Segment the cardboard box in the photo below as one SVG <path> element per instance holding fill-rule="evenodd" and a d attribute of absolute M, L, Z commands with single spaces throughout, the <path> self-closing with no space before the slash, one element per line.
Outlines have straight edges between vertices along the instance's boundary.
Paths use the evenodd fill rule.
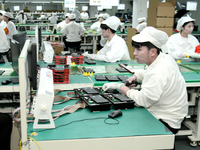
<path fill-rule="evenodd" d="M 133 54 L 135 49 L 132 45 L 132 36 L 134 36 L 136 34 L 135 29 L 135 28 L 128 27 L 128 33 L 127 37 L 126 42 L 129 52 L 130 57 L 131 59 L 135 59 L 134 55 Z"/>
<path fill-rule="evenodd" d="M 64 51 L 64 43 L 59 41 L 50 41 L 51 43 L 52 48 L 53 48 L 55 53 L 60 54 L 61 54 L 61 51 Z"/>
<path fill-rule="evenodd" d="M 149 18 L 148 16 L 147 20 L 147 24 L 148 26 L 159 27 L 169 28 L 173 27 L 174 22 L 174 18 L 153 18 L 155 17 Z"/>
<path fill-rule="evenodd" d="M 168 35 L 169 36 L 171 36 L 173 33 L 173 28 L 156 28 L 159 30 L 166 32 Z"/>
<path fill-rule="evenodd" d="M 175 13 L 175 7 L 172 3 L 166 2 L 160 2 L 158 3 L 157 12 L 157 17 L 169 17 L 173 18 Z"/>
<path fill-rule="evenodd" d="M 157 14 L 157 8 L 150 8 L 149 6 L 148 10 L 147 14 L 148 12 L 148 17 L 151 18 L 156 18 Z"/>

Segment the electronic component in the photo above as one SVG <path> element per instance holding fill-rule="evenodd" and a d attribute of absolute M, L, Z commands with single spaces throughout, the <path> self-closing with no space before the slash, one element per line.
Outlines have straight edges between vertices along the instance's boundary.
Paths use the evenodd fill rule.
<path fill-rule="evenodd" d="M 97 111 L 110 110 L 111 106 L 111 102 L 106 99 L 100 95 L 94 95 L 86 97 L 81 97 L 81 101 L 82 99 L 86 104 L 88 108 L 89 108 L 91 112 L 93 111 Z"/>
<path fill-rule="evenodd" d="M 107 75 L 104 77 L 106 77 L 108 81 L 119 81 L 119 80 L 116 76 L 112 75 Z"/>
<path fill-rule="evenodd" d="M 85 63 L 90 64 L 96 64 L 96 62 L 91 60 L 92 59 L 89 59 L 85 58 L 84 61 Z"/>
<path fill-rule="evenodd" d="M 131 84 L 128 80 L 125 82 L 125 86 L 129 86 L 133 84 L 135 84 L 136 87 L 139 83 L 136 81 L 132 81 Z"/>
<path fill-rule="evenodd" d="M 98 81 L 106 81 L 107 80 L 105 76 L 106 75 L 95 75 L 95 79 Z"/>
<path fill-rule="evenodd" d="M 122 72 L 129 72 L 124 68 L 116 68 L 117 71 Z"/>
<path fill-rule="evenodd" d="M 89 87 L 87 88 L 74 89 L 75 94 L 80 97 L 88 96 L 92 95 L 96 95 L 100 93 L 93 88 Z"/>
<path fill-rule="evenodd" d="M 89 68 L 84 68 L 84 72 L 90 72 L 91 74 L 91 72 L 95 73 L 95 71 L 93 69 Z"/>
<path fill-rule="evenodd" d="M 108 117 L 112 118 L 116 118 L 117 117 L 122 116 L 122 111 L 120 110 L 115 110 L 111 112 L 108 114 Z"/>
<path fill-rule="evenodd" d="M 129 77 L 128 77 L 125 75 L 120 75 L 116 77 L 120 79 L 120 80 L 125 82 Z"/>

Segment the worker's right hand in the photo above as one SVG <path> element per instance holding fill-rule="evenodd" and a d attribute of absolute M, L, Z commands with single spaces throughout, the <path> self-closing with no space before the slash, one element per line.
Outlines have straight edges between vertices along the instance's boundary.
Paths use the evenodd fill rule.
<path fill-rule="evenodd" d="M 185 53 L 180 53 L 179 56 L 179 58 L 185 58 L 186 57 Z"/>
<path fill-rule="evenodd" d="M 134 75 L 126 80 L 130 81 L 128 82 L 131 83 L 133 81 L 137 81 L 137 77 Z M 129 86 L 131 87 L 136 86 L 134 85 L 136 84 L 132 84 L 132 85 Z"/>

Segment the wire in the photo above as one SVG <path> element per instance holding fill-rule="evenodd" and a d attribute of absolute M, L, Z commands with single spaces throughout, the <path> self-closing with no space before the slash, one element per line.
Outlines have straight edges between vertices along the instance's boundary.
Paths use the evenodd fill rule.
<path fill-rule="evenodd" d="M 60 127 L 69 125 L 76 122 L 79 122 L 91 120 L 104 119 L 104 123 L 108 125 L 113 125 L 121 123 L 117 120 L 117 119 L 105 117 L 100 117 L 96 118 L 88 118 L 79 120 L 75 120 L 68 123 L 57 126 L 56 129 Z M 111 119 L 117 122 L 114 123 L 111 123 L 107 122 L 108 119 Z M 41 130 L 35 132 L 42 132 L 48 130 L 53 130 L 51 129 L 44 129 L 46 130 Z M 31 131 L 27 132 L 29 133 L 34 132 L 32 129 Z"/>
<path fill-rule="evenodd" d="M 30 139 L 35 142 L 38 146 L 40 150 L 42 150 L 38 142 L 32 138 L 30 137 L 26 137 L 29 139 Z M 22 139 L 21 139 L 19 144 L 20 146 L 20 150 L 23 150 L 21 145 L 22 143 Z"/>

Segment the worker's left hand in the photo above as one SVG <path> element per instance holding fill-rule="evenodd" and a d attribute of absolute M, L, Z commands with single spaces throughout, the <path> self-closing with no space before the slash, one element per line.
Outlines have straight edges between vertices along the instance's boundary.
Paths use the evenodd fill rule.
<path fill-rule="evenodd" d="M 118 89 L 119 90 L 122 84 L 123 86 L 123 83 L 122 83 L 105 83 L 102 88 L 105 92 L 106 91 L 109 89 Z"/>
<path fill-rule="evenodd" d="M 94 59 L 95 61 L 96 57 L 96 54 L 88 54 L 88 52 L 86 52 L 81 55 L 88 57 L 90 59 Z"/>

